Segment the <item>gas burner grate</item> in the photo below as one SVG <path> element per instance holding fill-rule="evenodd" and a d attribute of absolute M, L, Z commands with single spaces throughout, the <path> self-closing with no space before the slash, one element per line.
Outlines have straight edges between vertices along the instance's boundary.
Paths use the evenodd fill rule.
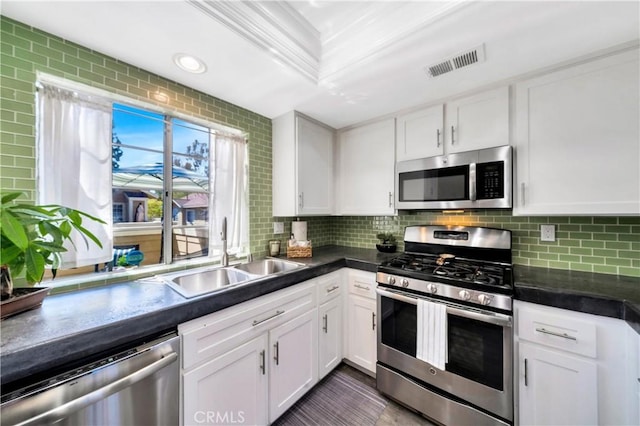
<path fill-rule="evenodd" d="M 427 279 L 434 276 L 446 278 L 456 281 L 494 286 L 501 286 L 505 284 L 504 279 L 505 271 L 504 267 L 477 261 L 467 259 L 445 258 L 434 256 L 410 255 L 405 253 L 383 264 L 384 267 L 392 268 L 415 273 L 422 275 Z"/>

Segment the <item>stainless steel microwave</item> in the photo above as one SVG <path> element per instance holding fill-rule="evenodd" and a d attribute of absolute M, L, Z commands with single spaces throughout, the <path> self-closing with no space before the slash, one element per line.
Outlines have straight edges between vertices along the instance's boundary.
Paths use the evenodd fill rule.
<path fill-rule="evenodd" d="M 434 157 L 398 162 L 396 166 L 396 210 L 432 210 L 512 208 L 512 146 L 502 146 L 501 147 L 470 151 Z"/>

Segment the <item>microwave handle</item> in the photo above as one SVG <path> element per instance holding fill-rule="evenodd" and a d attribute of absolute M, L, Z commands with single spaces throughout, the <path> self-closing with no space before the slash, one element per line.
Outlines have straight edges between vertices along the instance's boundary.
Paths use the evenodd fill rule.
<path fill-rule="evenodd" d="M 476 163 L 471 163 L 469 166 L 469 199 L 473 202 L 477 200 L 477 190 L 476 186 L 477 182 L 476 173 Z"/>

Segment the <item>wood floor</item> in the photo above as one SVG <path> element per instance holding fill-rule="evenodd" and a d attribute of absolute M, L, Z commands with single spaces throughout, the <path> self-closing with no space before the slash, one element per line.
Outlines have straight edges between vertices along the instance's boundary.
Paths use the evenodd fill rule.
<path fill-rule="evenodd" d="M 322 426 L 326 425 L 337 426 L 404 426 L 415 425 L 434 426 L 431 422 L 385 397 L 375 389 L 375 379 L 345 364 L 341 364 L 275 422 L 274 426 Z"/>

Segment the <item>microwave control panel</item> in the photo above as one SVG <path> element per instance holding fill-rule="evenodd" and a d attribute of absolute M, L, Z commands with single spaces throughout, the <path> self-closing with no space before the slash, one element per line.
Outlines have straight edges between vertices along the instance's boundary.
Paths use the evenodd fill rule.
<path fill-rule="evenodd" d="M 504 162 L 500 161 L 484 163 L 476 164 L 476 183 L 477 199 L 499 199 L 504 197 L 505 188 L 504 187 Z"/>

